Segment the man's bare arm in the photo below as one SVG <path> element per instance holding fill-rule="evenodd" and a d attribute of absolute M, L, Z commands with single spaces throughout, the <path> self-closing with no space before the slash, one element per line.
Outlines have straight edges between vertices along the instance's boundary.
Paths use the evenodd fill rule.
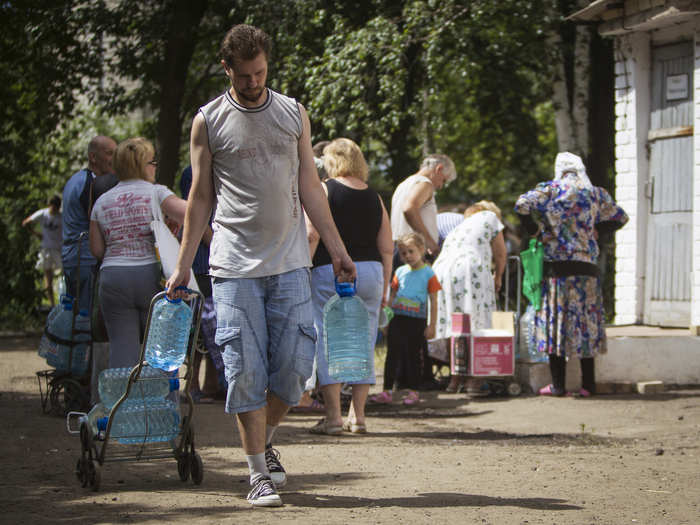
<path fill-rule="evenodd" d="M 300 161 L 299 184 L 299 194 L 306 213 L 318 232 L 331 258 L 335 275 L 344 280 L 354 280 L 356 276 L 355 266 L 348 254 L 331 215 L 326 194 L 319 179 L 313 159 L 313 152 L 310 139 L 310 124 L 307 113 L 300 103 L 299 107 L 302 119 L 302 134 L 299 140 L 298 148 Z"/>
<path fill-rule="evenodd" d="M 169 294 L 175 295 L 174 289 L 179 286 L 186 286 L 189 280 L 191 266 L 198 246 L 209 221 L 214 200 L 212 173 L 211 172 L 212 158 L 208 143 L 208 137 L 203 115 L 198 112 L 193 121 L 190 142 L 190 152 L 193 178 L 186 209 L 182 242 L 175 271 L 166 284 Z"/>
<path fill-rule="evenodd" d="M 430 182 L 418 182 L 413 187 L 405 202 L 402 210 L 407 221 L 413 230 L 423 235 L 426 243 L 426 247 L 431 254 L 435 254 L 439 249 L 437 239 L 433 239 L 426 227 L 420 214 L 421 207 L 434 195 L 434 188 Z"/>

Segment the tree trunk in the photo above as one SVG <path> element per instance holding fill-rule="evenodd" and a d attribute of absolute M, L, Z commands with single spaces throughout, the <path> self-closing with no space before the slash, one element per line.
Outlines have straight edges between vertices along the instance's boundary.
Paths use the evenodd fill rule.
<path fill-rule="evenodd" d="M 184 113 L 182 105 L 189 66 L 194 51 L 198 26 L 206 8 L 207 1 L 175 0 L 166 33 L 166 49 L 161 78 L 159 84 L 160 100 L 157 127 L 158 174 L 157 181 L 171 188 L 179 168 L 179 156 L 181 144 Z"/>

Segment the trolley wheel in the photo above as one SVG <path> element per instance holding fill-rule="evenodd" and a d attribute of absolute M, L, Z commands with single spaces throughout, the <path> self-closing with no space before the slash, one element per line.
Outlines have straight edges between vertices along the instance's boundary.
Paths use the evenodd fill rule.
<path fill-rule="evenodd" d="M 522 392 L 522 388 L 520 384 L 516 382 L 512 382 L 508 384 L 507 388 L 507 392 L 509 396 L 515 397 L 519 396 Z"/>
<path fill-rule="evenodd" d="M 191 465 L 188 453 L 183 453 L 177 460 L 177 464 L 178 472 L 180 479 L 184 482 L 188 480 L 190 476 Z"/>
<path fill-rule="evenodd" d="M 76 469 L 75 473 L 77 477 L 79 482 L 83 488 L 87 487 L 88 483 L 88 478 L 86 465 L 85 461 L 82 457 L 77 460 Z"/>
<path fill-rule="evenodd" d="M 189 456 L 190 462 L 191 477 L 194 484 L 199 485 L 203 482 L 203 465 L 201 457 L 198 453 L 194 453 Z"/>
<path fill-rule="evenodd" d="M 89 469 L 88 477 L 90 486 L 92 491 L 96 492 L 99 490 L 101 481 L 101 466 L 98 461 L 93 459 L 94 460 L 88 461 L 88 471 Z"/>
<path fill-rule="evenodd" d="M 50 385 L 49 399 L 50 401 L 50 411 L 54 414 L 64 416 L 70 411 L 80 411 L 83 407 L 83 393 L 82 388 L 79 382 L 73 378 L 69 377 L 61 377 L 53 380 Z"/>

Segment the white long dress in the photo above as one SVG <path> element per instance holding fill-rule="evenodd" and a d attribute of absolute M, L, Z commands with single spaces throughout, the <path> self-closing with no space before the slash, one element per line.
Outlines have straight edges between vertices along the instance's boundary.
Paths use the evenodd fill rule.
<path fill-rule="evenodd" d="M 471 329 L 491 328 L 491 314 L 495 309 L 495 288 L 493 276 L 491 242 L 504 227 L 496 214 L 490 211 L 482 211 L 469 216 L 447 236 L 440 253 L 433 265 L 433 269 L 443 287 L 437 294 L 438 309 L 435 339 L 451 338 L 451 313 L 456 312 L 470 313 Z"/>

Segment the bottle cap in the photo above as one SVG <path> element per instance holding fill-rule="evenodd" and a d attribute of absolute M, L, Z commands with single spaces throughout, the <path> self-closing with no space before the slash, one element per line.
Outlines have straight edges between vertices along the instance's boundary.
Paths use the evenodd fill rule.
<path fill-rule="evenodd" d="M 356 291 L 356 282 L 338 282 L 337 277 L 335 280 L 335 285 L 336 293 L 341 297 L 350 297 L 355 295 Z"/>

